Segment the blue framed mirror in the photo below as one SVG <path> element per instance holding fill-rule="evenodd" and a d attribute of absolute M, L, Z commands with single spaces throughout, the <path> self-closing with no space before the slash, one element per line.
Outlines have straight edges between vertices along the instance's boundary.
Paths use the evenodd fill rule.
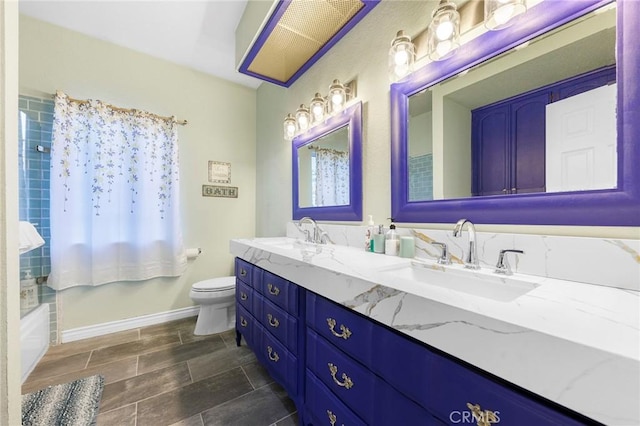
<path fill-rule="evenodd" d="M 640 226 L 640 169 L 634 163 L 640 156 L 640 99 L 638 95 L 640 74 L 640 50 L 635 46 L 640 18 L 640 3 L 632 0 L 586 0 L 582 1 L 558 0 L 551 6 L 545 1 L 533 7 L 510 27 L 500 31 L 488 32 L 465 44 L 448 60 L 430 63 L 402 81 L 391 86 L 392 200 L 392 215 L 398 222 L 429 223 L 452 223 L 463 216 L 477 223 L 500 224 L 613 226 Z M 468 141 L 475 132 L 472 124 L 461 126 L 448 112 L 452 107 L 438 98 L 441 83 L 454 85 L 463 80 L 466 69 L 471 74 L 500 60 L 497 56 L 530 42 L 537 42 L 539 36 L 546 37 L 559 31 L 568 23 L 572 29 L 585 17 L 613 7 L 615 41 L 615 67 L 598 64 L 597 72 L 607 73 L 609 80 L 613 72 L 616 84 L 614 104 L 618 110 L 614 117 L 613 157 L 614 163 L 612 183 L 587 189 L 547 190 L 549 176 L 543 175 L 543 184 L 532 184 L 530 192 L 505 184 L 500 195 L 482 189 L 481 169 L 493 172 L 503 166 L 497 164 L 504 158 L 514 159 L 517 148 L 511 147 L 483 164 L 478 158 L 478 150 L 483 147 L 482 142 L 472 150 L 470 141 L 464 152 L 456 148 L 455 136 L 441 137 L 439 148 L 434 140 L 434 151 L 423 150 L 414 155 L 410 140 L 412 108 L 440 118 L 433 121 L 433 127 L 451 126 L 461 133 L 466 126 Z M 415 185 L 425 182 L 423 177 L 411 178 L 412 159 L 430 156 L 432 163 L 432 192 L 427 191 Z M 472 117 L 482 103 L 463 109 L 461 115 Z M 546 71 L 546 66 L 538 66 L 526 80 L 531 80 Z M 489 102 L 491 107 L 498 107 L 504 96 L 500 97 L 491 91 L 496 97 Z M 428 128 L 434 138 L 446 134 L 441 130 Z M 505 173 L 507 183 L 514 182 L 515 171 Z M 585 56 L 593 56 L 593 43 L 583 50 Z M 458 101 L 468 101 L 474 96 L 467 91 Z M 509 75 L 495 77 L 506 86 Z M 481 82 L 475 89 L 486 89 L 493 86 Z M 557 80 L 564 84 L 569 78 L 562 76 Z M 530 87 L 523 91 L 528 95 L 535 91 Z M 526 154 L 525 159 L 535 158 L 535 154 Z M 530 135 L 536 127 L 523 131 Z M 421 107 L 412 106 L 414 98 Z M 589 73 L 581 73 L 577 78 L 585 77 Z M 569 56 L 575 63 L 578 57 Z M 516 96 L 509 101 L 517 102 Z"/>
<path fill-rule="evenodd" d="M 294 138 L 292 142 L 293 219 L 298 220 L 305 216 L 309 216 L 317 220 L 344 221 L 362 221 L 362 103 L 358 102 Z"/>

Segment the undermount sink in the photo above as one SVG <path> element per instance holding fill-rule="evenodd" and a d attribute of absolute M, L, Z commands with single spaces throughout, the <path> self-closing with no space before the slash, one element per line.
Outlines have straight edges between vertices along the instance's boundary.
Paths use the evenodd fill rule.
<path fill-rule="evenodd" d="M 498 301 L 507 302 L 514 300 L 538 287 L 538 283 L 534 282 L 535 278 L 529 279 L 525 277 L 513 275 L 509 276 L 497 274 L 489 271 L 464 269 L 459 265 L 444 266 L 419 262 L 412 262 L 411 264 L 379 269 L 380 273 L 393 280 L 402 280 L 415 283 L 420 285 L 441 287 L 455 291 Z"/>
<path fill-rule="evenodd" d="M 307 242 L 298 239 L 286 237 L 275 237 L 271 238 L 260 238 L 259 243 L 267 246 L 271 248 L 286 250 L 309 250 L 320 251 L 324 245 Z"/>

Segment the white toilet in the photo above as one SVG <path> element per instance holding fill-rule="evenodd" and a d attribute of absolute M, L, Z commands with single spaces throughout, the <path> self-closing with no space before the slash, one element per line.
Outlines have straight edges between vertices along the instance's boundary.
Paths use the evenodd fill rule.
<path fill-rule="evenodd" d="M 200 309 L 194 333 L 196 335 L 205 335 L 223 332 L 233 328 L 235 324 L 235 276 L 229 276 L 227 277 L 220 277 L 197 282 L 193 284 L 190 292 L 190 296 L 193 301 L 200 305 Z"/>

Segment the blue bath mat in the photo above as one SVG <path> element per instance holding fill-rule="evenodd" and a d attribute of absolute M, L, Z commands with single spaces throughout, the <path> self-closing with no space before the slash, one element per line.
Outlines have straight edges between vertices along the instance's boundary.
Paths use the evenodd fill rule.
<path fill-rule="evenodd" d="M 51 386 L 22 396 L 22 426 L 85 426 L 94 425 L 98 411 L 104 385 L 104 377 L 100 375 L 95 375 L 67 383 Z"/>

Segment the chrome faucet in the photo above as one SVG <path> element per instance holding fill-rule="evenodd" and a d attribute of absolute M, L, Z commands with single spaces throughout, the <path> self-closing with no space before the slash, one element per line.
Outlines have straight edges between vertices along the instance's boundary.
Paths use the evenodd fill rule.
<path fill-rule="evenodd" d="M 441 253 L 437 261 L 438 264 L 451 264 L 450 254 L 447 246 L 445 243 L 437 242 L 436 243 L 435 241 L 430 243 L 435 246 L 440 248 L 441 252 Z"/>
<path fill-rule="evenodd" d="M 318 225 L 315 220 L 311 219 L 308 215 L 298 221 L 298 229 L 304 233 L 304 241 L 308 243 L 320 243 L 321 241 L 320 232 L 320 228 L 318 228 Z M 313 238 L 311 237 L 311 233 L 306 229 L 302 226 L 306 223 L 310 223 L 312 227 L 313 233 Z"/>
<path fill-rule="evenodd" d="M 477 255 L 476 244 L 476 232 L 475 227 L 472 222 L 466 219 L 460 219 L 456 224 L 453 231 L 453 237 L 460 237 L 462 233 L 465 224 L 467 224 L 467 228 L 469 237 L 469 249 L 467 255 L 465 256 L 464 263 L 465 268 L 474 269 L 480 269 L 479 262 Z"/>
<path fill-rule="evenodd" d="M 512 275 L 512 271 L 505 255 L 505 254 L 510 252 L 513 253 L 524 254 L 524 251 L 520 250 L 512 249 L 504 249 L 500 250 L 498 260 L 496 266 L 495 273 L 507 275 Z"/>

